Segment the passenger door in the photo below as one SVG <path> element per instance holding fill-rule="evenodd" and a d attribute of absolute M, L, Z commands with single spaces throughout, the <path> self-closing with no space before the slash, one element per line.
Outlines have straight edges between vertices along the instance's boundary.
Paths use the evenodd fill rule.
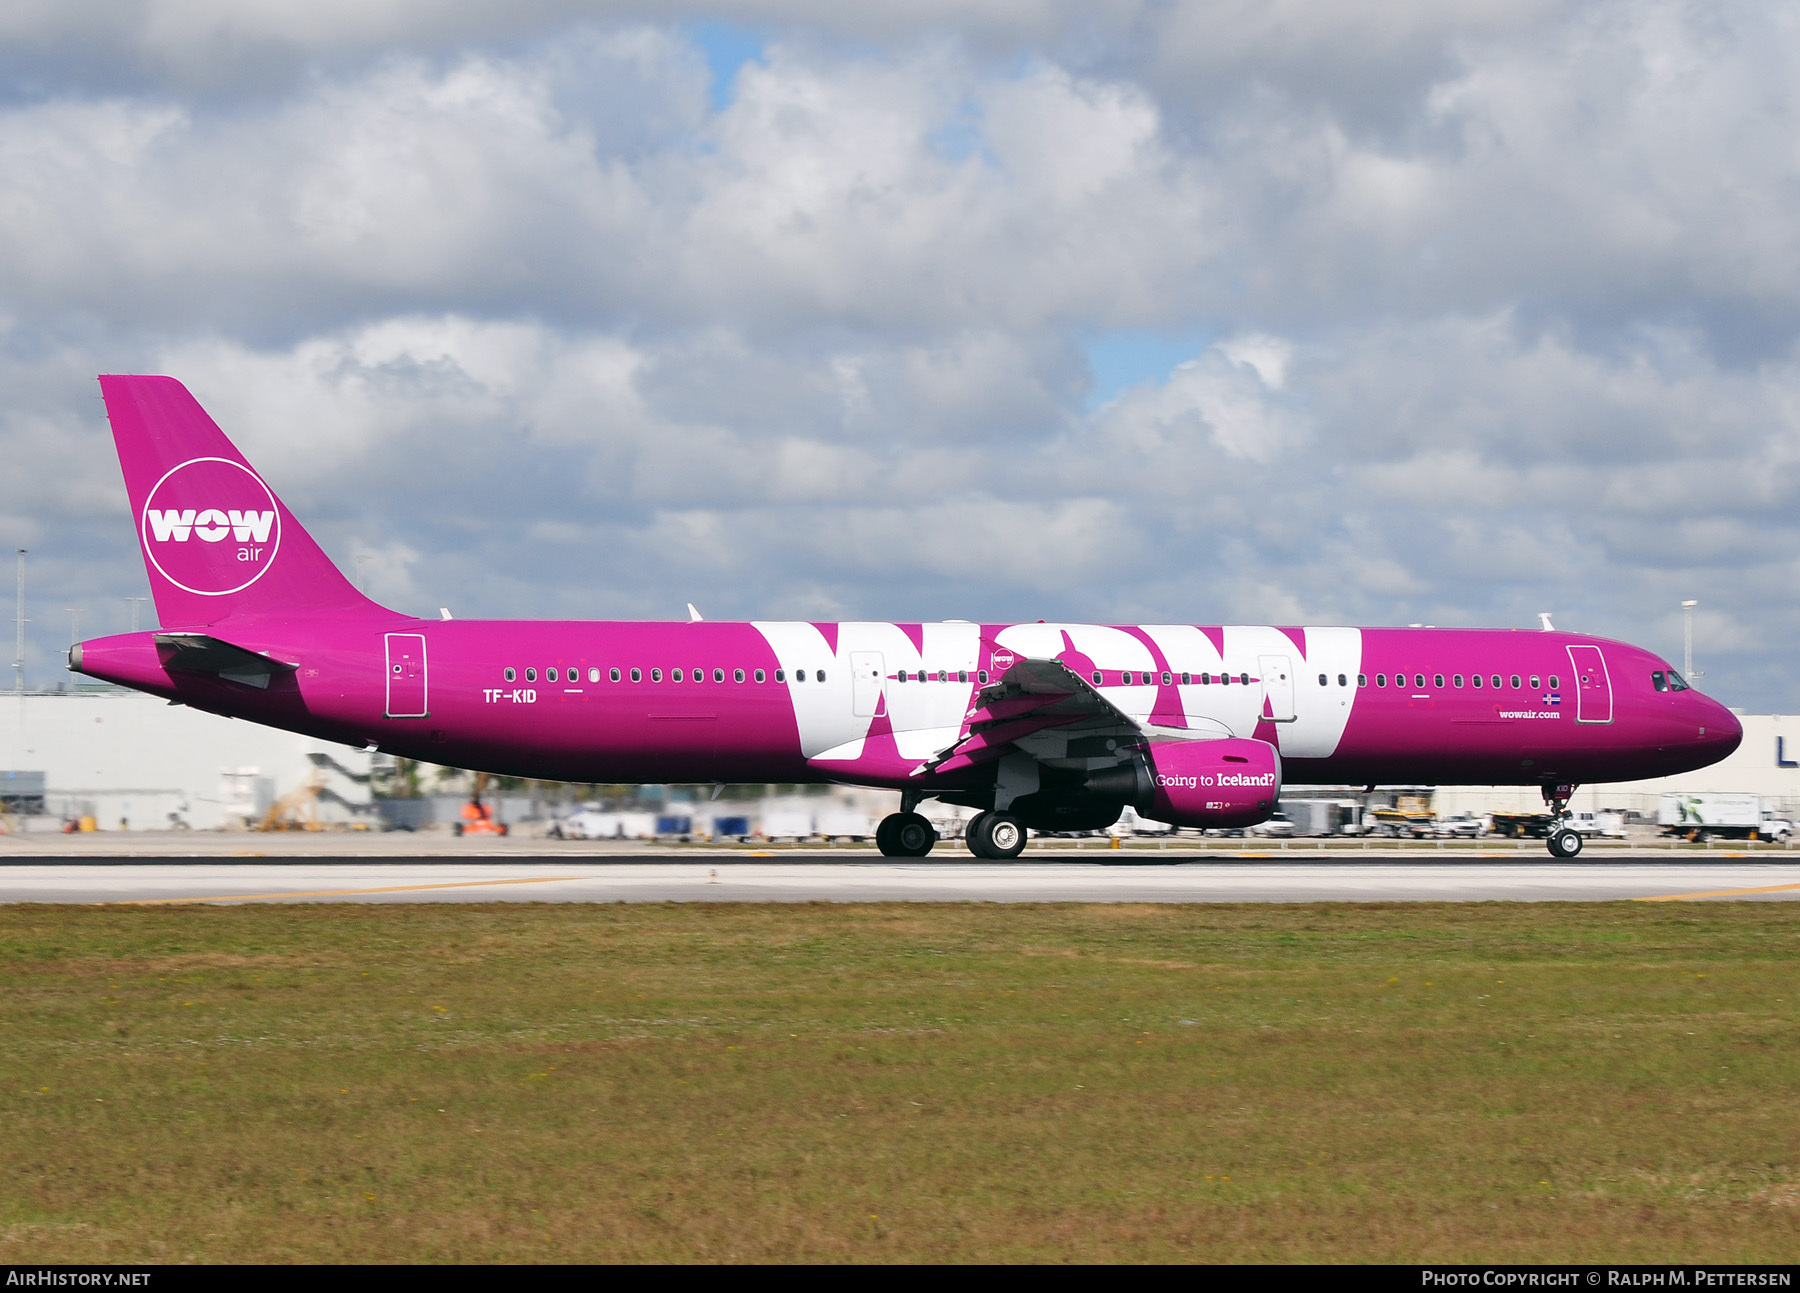
<path fill-rule="evenodd" d="M 1613 719 L 1613 699 L 1607 668 L 1600 648 L 1593 646 L 1569 646 L 1567 650 L 1573 667 L 1576 696 L 1576 722 L 1581 723 L 1610 723 Z"/>
<path fill-rule="evenodd" d="M 390 633 L 385 636 L 387 673 L 386 714 L 389 718 L 427 718 L 427 677 L 425 639 L 421 634 Z"/>
<path fill-rule="evenodd" d="M 1288 722 L 1295 720 L 1295 683 L 1290 658 L 1284 655 L 1260 655 L 1258 661 L 1271 721 Z"/>
<path fill-rule="evenodd" d="M 877 713 L 884 686 L 884 658 L 881 652 L 852 651 L 850 657 L 853 686 L 853 715 L 860 717 L 872 717 Z"/>

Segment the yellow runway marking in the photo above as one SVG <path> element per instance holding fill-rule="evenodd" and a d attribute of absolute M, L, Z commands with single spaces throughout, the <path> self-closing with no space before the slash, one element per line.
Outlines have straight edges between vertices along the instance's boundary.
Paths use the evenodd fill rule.
<path fill-rule="evenodd" d="M 1662 902 L 1750 895 L 1794 891 L 1800 891 L 1800 883 L 1733 889 L 1639 897 L 1631 900 L 1643 902 Z"/>
<path fill-rule="evenodd" d="M 161 905 L 185 903 L 230 902 L 390 893 L 475 887 L 545 883 L 589 879 L 585 876 L 549 876 L 463 882 L 453 882 L 369 888 L 226 895 L 129 900 L 120 900 L 98 905 Z"/>

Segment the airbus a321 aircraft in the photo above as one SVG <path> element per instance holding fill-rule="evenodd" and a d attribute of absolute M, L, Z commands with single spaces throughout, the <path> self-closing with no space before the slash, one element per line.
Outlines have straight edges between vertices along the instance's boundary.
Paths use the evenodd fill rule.
<path fill-rule="evenodd" d="M 101 384 L 162 628 L 86 641 L 70 649 L 70 669 L 212 712 L 408 758 L 508 775 L 575 782 L 833 782 L 898 790 L 902 809 L 881 822 L 877 841 L 886 856 L 924 857 L 937 838 L 917 807 L 926 798 L 980 809 L 966 833 L 969 851 L 988 860 L 1018 857 L 1031 830 L 1094 830 L 1115 823 L 1125 806 L 1178 827 L 1244 827 L 1271 817 L 1282 784 L 1536 784 L 1560 815 L 1577 783 L 1646 778 L 1699 768 L 1727 756 L 1741 741 L 1741 724 L 1656 655 L 1622 643 L 1556 631 L 1032 623 L 467 621 L 418 619 L 381 607 L 356 591 L 179 381 L 160 376 L 101 376 Z M 1576 856 L 1582 838 L 1561 827 L 1548 840 L 1553 855 Z"/>

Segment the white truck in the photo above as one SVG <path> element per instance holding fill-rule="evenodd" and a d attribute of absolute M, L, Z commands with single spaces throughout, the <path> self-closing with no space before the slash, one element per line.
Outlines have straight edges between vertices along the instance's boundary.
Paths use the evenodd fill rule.
<path fill-rule="evenodd" d="M 1662 834 L 1702 842 L 1711 839 L 1737 839 L 1785 841 L 1793 830 L 1793 823 L 1777 816 L 1758 795 L 1750 794 L 1708 793 L 1664 793 L 1659 801 L 1658 822 Z"/>
<path fill-rule="evenodd" d="M 1623 814 L 1609 812 L 1575 811 L 1568 814 L 1564 821 L 1566 827 L 1586 836 L 1595 836 L 1622 839 L 1626 838 L 1625 821 Z"/>

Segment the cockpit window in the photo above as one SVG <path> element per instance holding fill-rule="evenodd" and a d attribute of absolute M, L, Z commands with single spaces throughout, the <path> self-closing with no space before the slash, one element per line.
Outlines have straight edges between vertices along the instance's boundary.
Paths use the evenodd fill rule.
<path fill-rule="evenodd" d="M 1651 675 L 1652 686 L 1657 693 L 1668 691 L 1666 674 L 1662 671 L 1653 671 Z"/>
<path fill-rule="evenodd" d="M 1670 669 L 1668 673 L 1668 680 L 1669 690 L 1675 692 L 1689 690 L 1690 686 L 1677 671 Z"/>

